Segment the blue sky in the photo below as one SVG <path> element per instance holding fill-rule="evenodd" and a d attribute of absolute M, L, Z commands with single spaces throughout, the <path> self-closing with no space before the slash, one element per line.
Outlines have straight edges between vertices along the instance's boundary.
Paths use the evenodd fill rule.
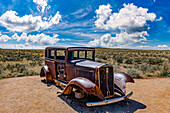
<path fill-rule="evenodd" d="M 98 47 L 121 48 L 144 49 L 163 49 L 170 50 L 170 2 L 166 0 L 111 0 L 0 0 L 0 48 L 19 49 L 43 49 L 47 46 L 87 46 Z"/>

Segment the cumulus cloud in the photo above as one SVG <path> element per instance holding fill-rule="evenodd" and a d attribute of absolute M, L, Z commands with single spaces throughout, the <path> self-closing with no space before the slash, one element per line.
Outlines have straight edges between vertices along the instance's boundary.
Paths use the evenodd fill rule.
<path fill-rule="evenodd" d="M 147 40 L 145 36 L 149 36 L 147 32 L 147 31 L 149 28 L 147 24 L 147 21 L 153 21 L 156 19 L 156 15 L 153 13 L 148 13 L 148 9 L 146 8 L 138 7 L 133 4 L 123 4 L 124 7 L 120 9 L 118 13 L 112 13 L 112 10 L 110 4 L 106 4 L 108 5 L 101 5 L 98 7 L 100 8 L 95 11 L 97 20 L 95 22 L 95 26 L 98 28 L 108 30 L 120 30 L 120 33 L 115 35 L 117 36 L 116 37 L 112 37 L 111 34 L 107 34 L 103 35 L 100 39 L 96 39 L 93 41 L 89 42 L 90 45 L 95 46 L 102 46 L 111 47 L 121 45 L 127 45 L 140 42 L 142 41 L 146 41 Z"/>
<path fill-rule="evenodd" d="M 11 39 L 9 36 L 5 35 L 2 35 L 0 32 L 0 41 L 5 42 L 6 42 Z"/>
<path fill-rule="evenodd" d="M 141 32 L 140 33 L 138 32 L 131 34 L 126 33 L 128 32 L 121 32 L 120 34 L 116 34 L 116 37 L 112 37 L 111 34 L 106 34 L 100 37 L 102 38 L 98 39 L 93 40 L 95 41 L 91 41 L 90 40 L 89 45 L 93 46 L 97 46 L 110 47 L 114 47 L 122 45 L 125 46 L 135 43 L 142 42 L 140 41 L 144 41 L 148 40 L 142 35 L 147 35 L 147 32 L 145 31 Z"/>
<path fill-rule="evenodd" d="M 22 32 L 26 32 L 37 31 L 41 29 L 46 29 L 53 25 L 54 24 L 58 24 L 61 19 L 61 16 L 58 11 L 54 16 L 54 17 L 49 18 L 48 21 L 43 21 L 41 16 L 34 16 L 30 14 L 31 15 L 26 15 L 22 17 L 17 16 L 17 12 L 15 11 L 10 10 L 10 11 L 5 12 L 0 18 L 0 24 L 8 29 L 8 30 L 13 31 Z"/>
<path fill-rule="evenodd" d="M 165 45 L 159 45 L 156 47 L 163 48 L 167 48 L 169 46 Z"/>
<path fill-rule="evenodd" d="M 108 4 L 107 6 L 103 5 L 99 6 L 99 8 L 100 9 L 96 10 L 97 17 L 96 15 L 97 19 L 95 22 L 95 25 L 99 28 L 109 29 L 109 28 L 113 29 L 117 29 L 130 30 L 136 28 L 140 28 L 146 26 L 148 20 L 150 21 L 154 21 L 156 17 L 157 16 L 153 13 L 148 13 L 148 9 L 146 8 L 138 7 L 132 4 L 127 4 L 129 5 L 123 4 L 124 8 L 120 9 L 118 13 L 112 13 L 111 15 L 112 10 L 110 5 Z"/>
<path fill-rule="evenodd" d="M 18 41 L 25 40 L 27 42 L 26 45 L 28 45 L 28 43 L 38 43 L 45 45 L 53 45 L 57 43 L 60 39 L 57 38 L 59 35 L 56 34 L 52 37 L 43 33 L 35 35 L 28 35 L 27 37 L 27 33 L 23 33 L 19 36 L 15 33 L 12 37 L 12 39 L 16 39 Z"/>
<path fill-rule="evenodd" d="M 47 5 L 48 0 L 34 0 L 32 1 L 38 5 L 37 8 L 40 12 L 40 6 L 41 8 L 41 12 L 44 12 L 45 8 Z"/>

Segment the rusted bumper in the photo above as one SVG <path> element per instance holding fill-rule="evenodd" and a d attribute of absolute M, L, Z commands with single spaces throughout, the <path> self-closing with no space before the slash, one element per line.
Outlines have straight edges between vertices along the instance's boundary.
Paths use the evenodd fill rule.
<path fill-rule="evenodd" d="M 128 98 L 132 95 L 133 95 L 133 92 L 132 92 L 128 94 L 127 95 L 116 98 L 106 100 L 102 101 L 94 102 L 87 102 L 86 105 L 90 107 L 91 106 L 96 106 L 105 105 L 117 102 L 123 100 L 127 99 Z"/>

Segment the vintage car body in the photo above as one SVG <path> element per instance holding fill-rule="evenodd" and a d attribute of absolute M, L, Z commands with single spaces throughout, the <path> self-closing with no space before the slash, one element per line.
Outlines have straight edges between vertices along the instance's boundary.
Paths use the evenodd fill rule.
<path fill-rule="evenodd" d="M 113 66 L 108 64 L 104 63 L 95 62 L 95 50 L 94 48 L 84 47 L 70 47 L 66 48 L 52 47 L 47 47 L 45 50 L 45 66 L 42 67 L 40 75 L 42 77 L 46 77 L 46 82 L 54 82 L 58 85 L 64 88 L 65 89 L 59 93 L 63 94 L 67 94 L 66 95 L 70 94 L 73 90 L 74 89 L 76 89 L 75 93 L 75 97 L 77 98 L 81 98 L 85 96 L 92 95 L 93 95 L 101 99 L 101 101 L 99 102 L 87 102 L 86 105 L 89 106 L 93 106 L 104 105 L 112 103 L 118 101 L 123 100 L 129 97 L 134 93 L 132 92 L 127 95 L 126 94 L 126 83 L 129 82 L 134 82 L 134 81 L 128 74 L 120 72 L 118 73 L 114 73 Z M 116 92 L 121 95 L 121 96 L 117 98 L 113 98 L 115 94 L 115 92 Z"/>

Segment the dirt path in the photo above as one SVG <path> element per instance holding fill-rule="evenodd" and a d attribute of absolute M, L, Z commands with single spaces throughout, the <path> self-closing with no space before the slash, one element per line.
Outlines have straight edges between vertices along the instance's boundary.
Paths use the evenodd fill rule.
<path fill-rule="evenodd" d="M 89 108 L 85 106 L 85 101 L 87 100 L 78 100 L 74 98 L 71 96 L 59 96 L 57 93 L 60 89 L 53 84 L 49 84 L 47 85 L 40 77 L 36 76 L 32 76 L 30 77 L 26 77 L 14 78 L 4 79 L 0 80 L 0 112 L 3 113 L 14 112 L 19 113 L 27 113 L 25 112 L 34 113 L 40 113 L 65 112 L 69 113 L 74 112 L 88 112 L 86 113 L 93 112 L 107 112 L 128 113 L 139 112 L 156 113 L 165 112 L 170 113 L 170 78 L 143 79 L 135 79 L 136 84 L 127 84 L 127 92 L 134 91 L 134 94 L 130 99 L 109 105 L 105 106 L 95 107 L 91 107 Z"/>

